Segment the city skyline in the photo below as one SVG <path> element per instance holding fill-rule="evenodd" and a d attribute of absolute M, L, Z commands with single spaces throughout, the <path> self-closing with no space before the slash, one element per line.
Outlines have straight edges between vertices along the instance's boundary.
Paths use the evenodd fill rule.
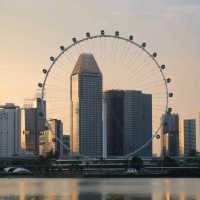
<path fill-rule="evenodd" d="M 41 0 L 0 0 L 0 21 L 1 25 L 0 36 L 0 154 L 0 199 L 21 200 L 40 199 L 56 200 L 60 199 L 79 200 L 130 200 L 135 199 L 142 200 L 175 199 L 184 200 L 189 199 L 200 200 L 200 46 L 200 0 L 74 0 Z"/>
<path fill-rule="evenodd" d="M 200 86 L 198 76 L 199 72 L 198 63 L 199 59 L 198 42 L 198 38 L 199 30 L 197 25 L 199 24 L 198 20 L 200 4 L 197 0 L 187 1 L 162 1 L 156 1 L 156 5 L 149 3 L 145 0 L 132 2 L 128 1 L 124 3 L 110 1 L 103 17 L 97 9 L 102 6 L 98 2 L 82 1 L 75 2 L 63 1 L 56 3 L 43 1 L 38 8 L 37 2 L 27 2 L 23 1 L 23 6 L 15 2 L 10 2 L 2 0 L 1 5 L 2 24 L 6 23 L 5 28 L 2 32 L 2 45 L 1 50 L 2 56 L 0 69 L 4 72 L 0 77 L 3 84 L 0 85 L 1 94 L 0 99 L 0 103 L 13 102 L 17 105 L 22 105 L 25 98 L 31 98 L 35 95 L 37 84 L 42 78 L 41 71 L 43 67 L 49 66 L 49 56 L 57 53 L 56 49 L 61 43 L 70 43 L 72 36 L 82 37 L 82 33 L 88 31 L 95 33 L 101 29 L 105 29 L 106 32 L 113 32 L 115 28 L 126 34 L 132 33 L 141 43 L 144 39 L 152 51 L 157 49 L 159 62 L 166 64 L 168 70 L 167 75 L 172 78 L 173 82 L 169 89 L 174 92 L 174 97 L 171 104 L 174 112 L 177 112 L 185 118 L 196 118 L 200 109 L 199 105 L 200 99 L 198 92 Z M 69 28 L 66 24 L 71 22 L 71 17 L 75 8 L 80 11 L 74 23 Z M 70 9 L 62 14 L 55 11 L 55 16 L 51 16 L 50 11 L 57 7 L 59 11 L 66 7 Z M 132 20 L 133 28 L 122 22 L 127 21 L 127 16 Z M 157 32 L 149 29 L 149 25 L 156 27 Z M 171 29 L 164 27 L 162 23 L 170 25 Z M 98 22 L 93 23 L 93 14 Z M 86 23 L 80 24 L 79 22 L 81 18 Z M 34 11 L 39 8 L 37 17 Z M 56 19 L 60 19 L 60 23 L 56 23 Z M 30 74 L 36 74 L 33 78 Z M 197 142 L 200 138 L 197 134 Z M 17 78 L 23 76 L 22 80 Z M 40 41 L 44 41 L 42 46 Z M 183 48 L 185 44 L 188 48 Z M 10 55 L 14 59 L 9 59 Z M 84 8 L 83 4 L 88 8 Z M 89 10 L 92 14 L 88 14 Z M 78 24 L 78 26 L 73 25 Z"/>

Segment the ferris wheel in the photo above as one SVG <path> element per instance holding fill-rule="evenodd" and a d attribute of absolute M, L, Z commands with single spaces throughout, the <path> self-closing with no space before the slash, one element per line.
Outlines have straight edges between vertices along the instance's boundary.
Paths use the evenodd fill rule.
<path fill-rule="evenodd" d="M 160 139 L 160 133 L 163 123 L 161 116 L 173 110 L 169 106 L 169 98 L 173 97 L 173 93 L 169 92 L 168 85 L 172 80 L 165 75 L 166 65 L 160 65 L 157 60 L 157 53 L 148 51 L 146 42 L 137 43 L 132 35 L 125 37 L 120 35 L 119 31 L 117 31 L 113 34 L 106 34 L 104 30 L 101 30 L 98 35 L 91 35 L 88 31 L 83 38 L 79 39 L 73 37 L 71 44 L 65 46 L 61 45 L 57 56 L 51 56 L 50 59 L 49 67 L 42 69 L 44 76 L 44 80 L 38 84 L 38 85 L 42 92 L 42 99 L 46 101 L 47 119 L 54 118 L 62 120 L 65 134 L 70 134 L 70 76 L 79 56 L 83 53 L 89 53 L 93 55 L 99 66 L 103 75 L 103 91 L 114 90 L 127 90 L 141 91 L 145 94 L 150 94 L 152 98 L 152 136 L 145 141 L 136 149 L 132 152 L 127 154 L 127 157 L 133 156 L 140 151 L 145 148 L 151 143 L 153 139 Z"/>

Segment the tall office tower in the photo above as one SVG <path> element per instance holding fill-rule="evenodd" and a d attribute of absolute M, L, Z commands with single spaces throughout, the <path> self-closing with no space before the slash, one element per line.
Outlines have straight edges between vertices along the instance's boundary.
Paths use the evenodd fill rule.
<path fill-rule="evenodd" d="M 55 156 L 59 158 L 62 158 L 63 156 L 63 144 L 62 146 L 63 142 L 63 124 L 61 120 L 55 119 L 50 119 L 49 122 L 51 127 L 51 131 L 53 132 L 52 134 L 54 135 L 55 141 L 54 140 L 55 144 Z"/>
<path fill-rule="evenodd" d="M 196 151 L 196 120 L 194 119 L 184 119 L 186 120 L 181 120 L 180 125 L 180 135 L 179 139 L 180 151 L 180 155 L 185 156 L 186 156 L 190 155 L 191 151 Z"/>
<path fill-rule="evenodd" d="M 163 115 L 161 119 L 163 123 L 163 125 L 161 133 L 161 147 L 162 155 L 165 156 L 179 156 L 179 116 L 178 114 L 174 114 L 168 113 L 164 115 Z"/>
<path fill-rule="evenodd" d="M 147 141 L 152 137 L 152 96 L 148 94 L 144 94 L 140 91 L 128 90 L 123 91 L 121 90 L 109 90 L 104 93 L 104 101 L 106 110 L 105 121 L 106 125 L 107 141 L 107 156 L 120 156 L 128 154 L 133 152 L 143 145 Z M 151 142 L 148 146 L 138 153 L 139 156 L 152 156 L 152 146 Z"/>
<path fill-rule="evenodd" d="M 113 156 L 123 156 L 124 154 L 124 148 L 123 144 L 124 140 L 124 91 L 116 90 L 112 90 L 108 91 L 104 91 L 104 103 L 105 111 L 104 118 L 105 130 L 107 138 L 106 140 L 107 148 L 107 155 L 108 157 Z"/>
<path fill-rule="evenodd" d="M 3 106 L 0 106 L 0 157 L 11 157 L 16 156 L 21 154 L 21 150 L 20 145 L 21 147 L 20 124 L 20 109 L 19 107 L 14 105 L 15 104 L 7 104 Z"/>
<path fill-rule="evenodd" d="M 46 112 L 46 102 L 40 98 L 38 98 L 34 99 L 26 100 L 24 107 L 21 114 L 21 128 L 22 142 L 22 146 L 25 151 L 31 152 L 35 154 L 38 154 L 39 152 L 39 138 L 40 132 L 44 131 L 45 130 Z"/>
<path fill-rule="evenodd" d="M 24 108 L 21 112 L 21 131 L 22 143 L 22 147 L 24 151 L 31 152 L 35 154 L 36 154 L 37 150 L 37 146 L 36 142 L 37 136 L 37 108 Z"/>
<path fill-rule="evenodd" d="M 71 138 L 71 149 L 73 154 L 79 154 L 94 157 L 102 157 L 102 145 L 103 141 L 102 128 L 102 75 L 100 70 L 92 54 L 81 54 L 79 57 L 71 75 Z"/>
<path fill-rule="evenodd" d="M 46 117 L 46 101 L 40 98 L 36 98 L 34 102 L 34 106 L 37 110 L 37 126 L 36 143 L 36 152 L 38 155 L 39 151 L 39 138 L 40 132 L 44 131 L 46 128 L 45 129 Z"/>

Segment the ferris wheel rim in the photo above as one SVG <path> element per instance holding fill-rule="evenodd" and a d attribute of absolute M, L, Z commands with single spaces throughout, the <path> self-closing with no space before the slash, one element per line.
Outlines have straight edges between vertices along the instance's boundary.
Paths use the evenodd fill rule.
<path fill-rule="evenodd" d="M 164 114 L 168 113 L 169 105 L 169 94 L 168 84 L 164 71 L 161 66 L 156 59 L 157 53 L 155 53 L 156 55 L 154 56 L 154 52 L 153 54 L 145 48 L 146 46 L 146 42 L 144 47 L 143 45 L 142 45 L 133 40 L 133 36 L 132 35 L 132 39 L 124 37 L 118 34 L 116 36 L 116 32 L 114 35 L 110 34 L 100 33 L 102 34 L 99 34 L 91 36 L 90 35 L 82 38 L 78 40 L 75 38 L 71 39 L 73 40 L 73 43 L 72 43 L 66 47 L 63 47 L 63 48 L 59 54 L 54 58 L 54 56 L 52 60 L 50 59 L 52 62 L 47 70 L 45 74 L 45 77 L 42 83 L 39 83 L 42 88 L 41 95 L 41 99 L 44 100 L 45 98 L 45 91 L 46 83 L 48 79 L 48 77 L 52 69 L 59 59 L 60 58 L 68 51 L 75 46 L 87 41 L 101 38 L 111 38 L 121 40 L 131 44 L 142 50 L 146 55 L 150 57 L 160 72 L 165 89 L 166 101 L 165 109 L 163 114 Z M 152 136 L 150 139 L 151 142 L 157 135 L 163 124 L 163 122 L 161 122 L 158 127 L 155 131 L 152 131 Z M 135 153 L 133 152 L 132 153 L 125 155 L 129 157 L 131 155 Z M 146 146 L 147 143 L 149 143 L 149 139 L 144 145 L 141 146 Z M 136 151 L 141 148 L 141 147 L 135 150 L 136 153 Z"/>

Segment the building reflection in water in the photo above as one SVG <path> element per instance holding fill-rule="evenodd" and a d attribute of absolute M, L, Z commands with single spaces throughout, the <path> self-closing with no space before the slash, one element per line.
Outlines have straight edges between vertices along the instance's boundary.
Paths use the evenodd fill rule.
<path fill-rule="evenodd" d="M 69 196 L 64 196 L 54 195 L 51 193 L 50 193 L 46 195 L 27 195 L 21 194 L 18 196 L 12 195 L 14 196 L 0 196 L 0 200 L 155 200 L 153 199 L 152 199 L 151 195 L 146 195 L 128 194 L 129 195 L 123 194 L 108 194 L 104 195 L 95 193 L 87 193 L 77 194 L 73 194 Z M 167 192 L 161 196 L 163 197 L 159 200 L 197 200 L 200 198 L 193 196 L 185 196 L 184 192 L 178 195 L 173 195 Z"/>
<path fill-rule="evenodd" d="M 137 185 L 132 184 L 128 185 L 120 185 L 120 187 L 116 187 L 117 189 L 113 190 L 113 183 L 115 186 L 115 181 L 112 182 L 112 185 L 106 184 L 106 181 L 102 182 L 93 180 L 70 179 L 66 180 L 65 179 L 53 180 L 30 180 L 23 179 L 19 180 L 7 180 L 0 182 L 0 196 L 0 200 L 200 200 L 200 193 L 195 189 L 196 193 L 189 192 L 185 186 L 185 181 L 182 185 L 182 181 L 175 189 L 179 188 L 179 191 L 173 190 L 172 192 L 172 183 L 164 182 L 164 187 L 162 188 L 159 184 L 163 182 L 156 181 L 156 185 L 152 184 L 149 190 L 144 188 L 146 184 L 142 183 L 139 188 L 135 189 Z M 126 191 L 127 187 L 129 190 Z"/>

